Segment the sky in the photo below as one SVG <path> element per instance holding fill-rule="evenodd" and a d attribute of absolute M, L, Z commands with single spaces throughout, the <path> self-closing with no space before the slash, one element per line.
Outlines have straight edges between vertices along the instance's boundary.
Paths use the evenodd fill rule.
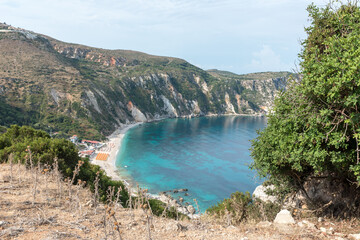
<path fill-rule="evenodd" d="M 176 57 L 181 58 L 203 69 L 217 69 L 229 71 L 240 74 L 256 72 L 273 71 L 293 71 L 299 63 L 298 54 L 301 50 L 300 42 L 306 38 L 304 27 L 309 25 L 307 6 L 313 2 L 318 6 L 325 6 L 329 0 L 167 0 L 18 0 L 0 0 L 0 21 L 11 25 L 47 35 L 62 41 L 109 49 L 125 49 L 139 51 L 155 55 Z"/>

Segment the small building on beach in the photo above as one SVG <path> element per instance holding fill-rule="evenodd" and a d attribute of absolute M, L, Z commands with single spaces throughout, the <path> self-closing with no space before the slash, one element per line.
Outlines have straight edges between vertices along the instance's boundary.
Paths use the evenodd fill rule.
<path fill-rule="evenodd" d="M 77 135 L 72 135 L 74 136 L 70 137 L 70 141 L 75 144 L 78 140 L 78 139 Z"/>
<path fill-rule="evenodd" d="M 93 150 L 87 150 L 85 151 L 80 151 L 79 156 L 82 157 L 90 157 L 96 152 Z"/>

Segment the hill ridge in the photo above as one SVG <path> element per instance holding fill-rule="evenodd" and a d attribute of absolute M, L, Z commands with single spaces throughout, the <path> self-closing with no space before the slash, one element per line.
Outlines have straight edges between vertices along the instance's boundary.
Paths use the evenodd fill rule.
<path fill-rule="evenodd" d="M 120 126 L 133 122 L 143 122 L 172 117 L 190 117 L 210 115 L 236 114 L 263 115 L 270 109 L 275 96 L 285 85 L 290 73 L 281 73 L 270 79 L 256 79 L 253 74 L 251 83 L 235 75 L 230 79 L 226 76 L 205 71 L 179 58 L 156 56 L 129 50 L 110 50 L 88 47 L 83 45 L 65 43 L 44 35 L 2 24 L 0 29 L 12 31 L 0 32 L 0 103 L 0 115 L 5 117 L 0 120 L 0 125 L 26 124 L 49 131 L 60 132 L 64 135 L 77 134 L 82 137 L 100 139 L 111 133 Z"/>

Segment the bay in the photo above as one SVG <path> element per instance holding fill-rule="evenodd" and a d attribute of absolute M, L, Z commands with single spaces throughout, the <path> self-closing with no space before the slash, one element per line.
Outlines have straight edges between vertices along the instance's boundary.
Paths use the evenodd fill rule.
<path fill-rule="evenodd" d="M 250 154 L 251 140 L 257 136 L 256 130 L 266 127 L 266 118 L 262 117 L 238 116 L 223 116 L 221 117 L 205 117 L 189 119 L 170 119 L 157 122 L 142 124 L 131 129 L 126 133 L 117 158 L 116 164 L 131 179 L 133 183 L 137 183 L 143 188 L 148 188 L 150 193 L 157 194 L 162 191 L 185 188 L 189 189 L 187 197 L 184 193 L 172 194 L 176 198 L 182 197 L 191 204 L 194 204 L 193 199 L 197 199 L 201 211 L 204 212 L 207 208 L 228 197 L 235 191 L 248 191 L 251 193 L 262 181 L 256 178 L 256 172 L 248 168 L 252 161 Z"/>

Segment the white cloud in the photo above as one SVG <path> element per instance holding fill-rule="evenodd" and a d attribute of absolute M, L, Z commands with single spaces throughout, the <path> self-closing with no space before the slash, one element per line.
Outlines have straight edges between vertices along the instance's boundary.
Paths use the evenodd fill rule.
<path fill-rule="evenodd" d="M 48 35 L 64 41 L 72 42 L 104 48 L 140 50 L 151 54 L 172 56 L 192 60 L 202 66 L 213 66 L 220 69 L 224 67 L 229 70 L 239 73 L 253 71 L 272 70 L 292 64 L 296 60 L 299 47 L 298 39 L 305 38 L 303 29 L 307 22 L 306 6 L 313 0 L 195 0 L 61 0 L 0 0 L 0 21 Z M 315 3 L 324 5 L 328 0 L 315 0 Z M 266 46 L 259 50 L 255 48 L 261 45 L 266 42 Z M 271 64 L 265 59 L 266 55 L 272 59 Z"/>
<path fill-rule="evenodd" d="M 286 63 L 282 63 L 281 56 L 272 50 L 272 48 L 268 45 L 263 45 L 261 49 L 258 51 L 252 53 L 253 57 L 251 61 L 251 64 L 248 65 L 248 69 L 253 69 L 259 71 L 269 71 L 270 68 L 273 71 L 290 71 L 293 66 L 293 64 Z"/>

